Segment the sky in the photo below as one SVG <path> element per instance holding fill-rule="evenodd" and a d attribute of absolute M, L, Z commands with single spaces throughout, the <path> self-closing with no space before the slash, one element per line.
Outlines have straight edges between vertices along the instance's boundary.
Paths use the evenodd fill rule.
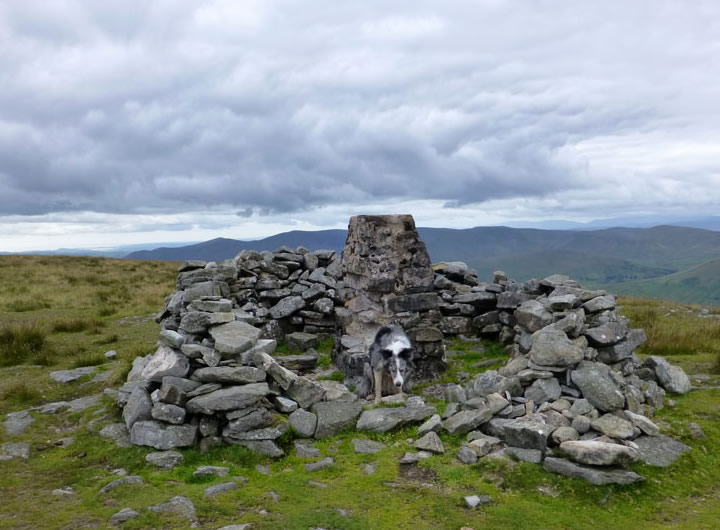
<path fill-rule="evenodd" d="M 579 221 L 631 215 L 711 215 L 720 213 L 720 3 L 715 0 L 569 2 L 562 0 L 327 1 L 259 0 L 155 0 L 147 2 L 101 0 L 5 0 L 0 9 L 0 251 L 103 247 L 152 242 L 199 241 L 220 237 L 251 239 L 295 229 L 345 228 L 351 214 L 412 213 L 418 226 L 464 227 L 557 219 Z"/>

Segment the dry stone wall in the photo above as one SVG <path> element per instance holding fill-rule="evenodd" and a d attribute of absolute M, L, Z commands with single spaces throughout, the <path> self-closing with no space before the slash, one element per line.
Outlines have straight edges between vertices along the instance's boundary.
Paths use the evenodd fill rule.
<path fill-rule="evenodd" d="M 180 266 L 176 292 L 169 296 L 158 318 L 162 328 L 157 353 L 137 360 L 117 396 L 132 443 L 164 450 L 198 444 L 205 449 L 221 443 L 237 444 L 276 457 L 285 454 L 278 440 L 286 436 L 322 439 L 354 426 L 359 431 L 387 432 L 412 423 L 422 423 L 418 434 L 432 436 L 439 432 L 467 435 L 467 443 L 458 451 L 458 460 L 469 463 L 498 452 L 523 460 L 542 462 L 548 471 L 586 478 L 594 483 L 633 482 L 643 478 L 619 467 L 669 445 L 650 418 L 664 403 L 665 392 L 689 392 L 690 382 L 682 370 L 655 356 L 641 362 L 634 352 L 645 340 L 644 330 L 632 329 L 618 310 L 614 295 L 588 289 L 561 274 L 520 284 L 498 271 L 490 282 L 482 282 L 464 263 L 452 262 L 431 266 L 412 224 L 400 215 L 389 220 L 361 219 L 350 232 L 343 259 L 332 251 L 281 248 L 274 252 L 243 251 L 236 259 L 220 263 L 188 262 Z M 403 407 L 367 409 L 339 382 L 317 380 L 315 345 L 322 334 L 337 338 L 334 359 L 352 381 L 356 364 L 364 361 L 366 332 L 386 319 L 398 321 L 408 330 L 429 373 L 445 363 L 443 339 L 449 336 L 494 338 L 507 346 L 508 362 L 500 369 L 486 371 L 457 384 L 429 386 L 425 395 L 450 402 L 442 417 L 419 396 L 384 398 Z M 298 352 L 294 355 L 275 355 L 278 341 L 283 339 Z M 383 262 L 391 243 L 395 241 L 394 268 Z M 431 438 L 417 447 L 436 446 L 439 439 Z"/>

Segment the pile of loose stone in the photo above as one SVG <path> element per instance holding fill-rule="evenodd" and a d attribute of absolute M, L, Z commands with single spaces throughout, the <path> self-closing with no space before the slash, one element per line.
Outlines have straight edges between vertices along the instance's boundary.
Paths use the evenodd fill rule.
<path fill-rule="evenodd" d="M 658 357 L 651 357 L 642 363 L 633 351 L 646 341 L 644 330 L 628 328 L 628 320 L 617 311 L 615 297 L 602 291 L 588 290 L 564 276 L 558 275 L 520 285 L 497 273 L 492 284 L 468 288 L 467 283 L 456 281 L 467 277 L 458 263 L 456 277 L 437 275 L 435 285 L 443 288 L 443 327 L 458 332 L 498 336 L 501 341 L 509 345 L 510 359 L 502 369 L 487 371 L 463 386 L 453 385 L 442 387 L 445 399 L 450 403 L 442 421 L 438 416 L 433 422 L 438 428 L 454 434 L 469 432 L 467 445 L 458 456 L 463 461 L 471 463 L 505 445 L 504 452 L 522 460 L 543 463 L 548 471 L 585 478 L 597 484 L 613 482 L 629 483 L 642 479 L 634 473 L 615 467 L 642 458 L 653 463 L 662 448 L 681 454 L 687 447 L 659 434 L 659 428 L 647 417 L 663 407 L 665 392 L 684 393 L 690 391 L 690 382 L 683 370 Z M 470 317 L 480 304 L 487 310 L 480 315 Z"/>
<path fill-rule="evenodd" d="M 628 328 L 628 320 L 617 311 L 615 296 L 587 289 L 559 274 L 519 285 L 498 271 L 490 284 L 479 282 L 475 273 L 459 262 L 434 265 L 434 295 L 438 297 L 437 309 L 425 310 L 424 330 L 434 338 L 450 335 L 496 338 L 508 346 L 509 360 L 501 369 L 486 371 L 465 384 L 431 386 L 426 392 L 449 402 L 442 417 L 419 396 L 386 398 L 394 407 L 368 409 L 341 383 L 315 380 L 303 374 L 315 367 L 318 335 L 335 333 L 335 311 L 344 303 L 343 268 L 335 252 L 282 249 L 272 253 L 242 252 L 236 259 L 220 263 L 188 262 L 179 268 L 178 291 L 169 297 L 158 318 L 163 328 L 156 354 L 135 360 L 126 384 L 117 392 L 125 423 L 114 428 L 128 430 L 131 443 L 165 450 L 198 444 L 204 449 L 223 443 L 237 444 L 276 458 L 284 454 L 280 437 L 325 438 L 350 428 L 383 433 L 414 423 L 420 425 L 419 455 L 407 454 L 403 463 L 410 463 L 443 445 L 436 433 L 466 434 L 468 439 L 457 455 L 465 464 L 501 454 L 544 464 L 547 470 L 603 483 L 638 481 L 641 477 L 617 466 L 642 458 L 649 462 L 662 446 L 680 453 L 688 447 L 660 435 L 658 426 L 648 418 L 663 406 L 665 390 L 677 393 L 689 392 L 690 382 L 681 369 L 656 356 L 641 362 L 633 351 L 646 340 L 643 330 Z M 274 356 L 278 339 L 285 338 L 301 355 Z M 413 322 L 413 311 L 396 314 L 401 323 Z"/>

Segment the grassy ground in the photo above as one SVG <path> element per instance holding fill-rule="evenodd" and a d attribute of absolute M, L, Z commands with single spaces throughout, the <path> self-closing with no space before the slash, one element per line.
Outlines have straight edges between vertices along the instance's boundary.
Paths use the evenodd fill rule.
<path fill-rule="evenodd" d="M 127 506 L 142 513 L 125 528 L 188 528 L 188 520 L 142 510 L 181 494 L 193 500 L 203 529 L 252 521 L 253 528 L 306 529 L 313 527 L 350 529 L 569 528 L 716 528 L 720 515 L 720 400 L 719 379 L 703 380 L 703 388 L 675 398 L 676 406 L 660 411 L 656 418 L 666 430 L 694 448 L 668 469 L 632 466 L 648 480 L 635 486 L 596 487 L 580 481 L 547 474 L 537 465 L 485 462 L 466 467 L 453 458 L 463 439 L 441 434 L 448 453 L 423 461 L 420 472 L 407 477 L 396 464 L 401 455 L 412 448 L 407 440 L 417 438 L 416 426 L 392 434 L 368 436 L 386 443 L 388 448 L 375 455 L 354 455 L 351 441 L 358 433 L 347 433 L 315 443 L 324 456 L 335 457 L 335 465 L 311 474 L 290 447 L 288 456 L 275 462 L 237 447 L 220 448 L 202 456 L 196 449 L 182 450 L 186 462 L 172 471 L 156 470 L 145 463 L 146 448 L 119 449 L 85 428 L 96 418 L 105 418 L 97 427 L 118 419 L 118 411 L 109 399 L 83 413 L 38 414 L 22 436 L 9 437 L 0 428 L 0 444 L 11 440 L 31 443 L 31 459 L 0 462 L 0 528 L 103 528 L 112 514 Z M 77 258 L 21 257 L 0 257 L 0 327 L 6 367 L 0 367 L 0 415 L 34 405 L 97 393 L 123 379 L 130 359 L 153 350 L 159 328 L 147 318 L 161 307 L 164 296 L 173 290 L 177 264 Z M 709 319 L 691 318 L 684 306 L 622 299 L 624 310 L 637 326 L 653 327 L 644 354 L 663 352 L 695 375 L 709 373 L 720 345 Z M 476 366 L 502 357 L 498 347 L 453 342 L 449 379 L 499 366 Z M 117 350 L 121 361 L 97 366 L 99 370 L 113 370 L 114 379 L 107 383 L 82 381 L 66 385 L 55 384 L 46 375 L 52 370 L 102 362 L 101 356 L 109 349 Z M 111 472 L 119 467 L 142 477 L 145 484 L 119 487 L 103 496 L 99 489 L 117 477 Z M 248 480 L 240 488 L 211 499 L 204 497 L 204 488 L 241 476 Z M 202 464 L 230 466 L 230 478 L 194 479 L 191 472 Z M 465 509 L 461 497 L 471 494 L 489 494 L 493 504 L 476 510 Z M 697 422 L 707 434 L 702 441 L 690 437 L 687 424 Z M 54 496 L 52 490 L 71 485 L 74 495 Z M 55 441 L 71 435 L 75 442 L 68 447 L 54 446 Z M 23 340 L 25 329 L 35 330 L 43 339 L 39 346 L 31 331 Z M 254 469 L 257 464 L 268 465 L 269 476 Z M 374 464 L 376 472 L 369 476 L 364 469 L 367 464 Z M 671 324 L 677 324 L 675 333 L 663 331 Z"/>

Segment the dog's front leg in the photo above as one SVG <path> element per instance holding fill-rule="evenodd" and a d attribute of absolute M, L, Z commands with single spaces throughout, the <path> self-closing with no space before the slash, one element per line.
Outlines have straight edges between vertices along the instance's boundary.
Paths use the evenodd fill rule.
<path fill-rule="evenodd" d="M 378 370 L 373 370 L 374 379 L 375 397 L 374 403 L 377 405 L 381 402 L 382 393 L 382 389 L 383 369 Z"/>

